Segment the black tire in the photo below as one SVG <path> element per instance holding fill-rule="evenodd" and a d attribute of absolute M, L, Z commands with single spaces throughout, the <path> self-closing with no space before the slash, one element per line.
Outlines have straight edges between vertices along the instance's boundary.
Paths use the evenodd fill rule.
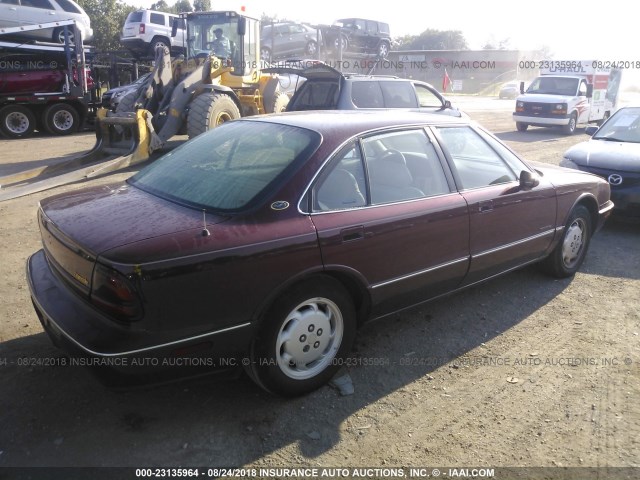
<path fill-rule="evenodd" d="M 563 233 L 563 237 L 551 254 L 542 262 L 543 269 L 548 273 L 558 278 L 565 278 L 574 275 L 578 270 L 584 261 L 589 245 L 592 232 L 591 216 L 589 211 L 584 205 L 578 205 L 573 209 L 565 226 Z"/>
<path fill-rule="evenodd" d="M 390 49 L 390 44 L 386 41 L 381 41 L 379 45 L 378 46 L 377 53 L 378 57 L 385 58 L 388 56 Z"/>
<path fill-rule="evenodd" d="M 74 133 L 79 130 L 80 117 L 76 109 L 71 105 L 63 103 L 59 103 L 57 104 L 53 104 L 46 108 L 43 113 L 42 118 L 43 125 L 46 131 L 54 135 L 66 135 Z"/>
<path fill-rule="evenodd" d="M 340 360 L 350 352 L 356 332 L 356 314 L 352 299 L 340 283 L 331 278 L 318 276 L 302 282 L 280 297 L 264 317 L 260 329 L 253 342 L 251 352 L 250 377 L 265 390 L 284 396 L 299 396 L 310 392 L 326 384 L 342 366 Z"/>
<path fill-rule="evenodd" d="M 317 55 L 318 50 L 316 41 L 310 40 L 307 44 L 305 48 L 305 54 L 314 57 Z"/>
<path fill-rule="evenodd" d="M 525 123 L 520 122 L 516 122 L 516 127 L 518 131 L 523 132 L 527 131 L 529 125 Z"/>
<path fill-rule="evenodd" d="M 347 37 L 343 35 L 338 36 L 334 41 L 334 45 L 335 51 L 337 54 L 340 50 L 340 44 L 342 44 L 342 50 L 343 54 L 347 50 L 349 46 L 349 42 Z"/>
<path fill-rule="evenodd" d="M 35 116 L 29 109 L 21 105 L 10 105 L 0 109 L 0 131 L 9 138 L 25 138 L 31 136 L 35 128 Z"/>
<path fill-rule="evenodd" d="M 212 92 L 205 92 L 194 99 L 191 104 L 188 116 L 188 121 L 187 130 L 189 138 L 193 138 L 225 122 L 237 119 L 241 117 L 239 110 L 236 104 L 229 95 Z"/>
<path fill-rule="evenodd" d="M 572 113 L 570 117 L 569 122 L 567 125 L 562 127 L 563 133 L 567 135 L 573 135 L 576 129 L 577 123 L 577 117 L 576 112 Z"/>
<path fill-rule="evenodd" d="M 270 105 L 265 106 L 266 113 L 281 113 L 285 111 L 290 99 L 289 99 L 288 95 L 283 92 L 279 91 L 275 93 Z"/>
<path fill-rule="evenodd" d="M 65 42 L 65 37 L 64 28 L 59 27 L 54 29 L 52 37 L 53 43 L 57 43 L 64 44 Z M 68 32 L 69 44 L 75 44 L 75 38 L 73 29 L 70 25 L 68 28 Z"/>
<path fill-rule="evenodd" d="M 271 62 L 272 58 L 270 49 L 266 47 L 261 47 L 261 60 L 265 61 L 266 62 Z"/>

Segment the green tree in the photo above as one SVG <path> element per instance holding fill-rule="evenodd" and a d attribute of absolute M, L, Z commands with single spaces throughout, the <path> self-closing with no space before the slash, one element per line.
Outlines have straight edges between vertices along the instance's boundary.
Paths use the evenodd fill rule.
<path fill-rule="evenodd" d="M 157 2 L 152 4 L 150 7 L 151 10 L 154 10 L 164 12 L 173 13 L 172 9 L 173 8 L 169 6 L 165 0 L 158 0 Z"/>
<path fill-rule="evenodd" d="M 464 50 L 468 49 L 467 43 L 461 31 L 455 30 L 450 30 L 444 31 L 432 29 L 427 29 L 419 35 L 407 35 L 395 39 L 399 46 L 399 49 L 406 50 Z"/>
<path fill-rule="evenodd" d="M 194 10 L 189 0 L 179 0 L 173 5 L 172 9 L 173 13 L 179 14 L 180 13 L 187 12 L 191 12 Z"/>
<path fill-rule="evenodd" d="M 195 12 L 196 11 L 210 11 L 211 9 L 211 1 L 209 0 L 194 0 L 194 4 L 193 4 Z"/>
<path fill-rule="evenodd" d="M 127 16 L 131 12 L 136 10 L 136 7 L 124 4 L 116 0 L 78 0 L 79 5 L 84 9 L 90 18 L 92 27 L 94 31 L 94 38 L 90 43 L 95 46 L 96 51 L 111 51 L 123 49 L 120 43 L 120 35 Z"/>

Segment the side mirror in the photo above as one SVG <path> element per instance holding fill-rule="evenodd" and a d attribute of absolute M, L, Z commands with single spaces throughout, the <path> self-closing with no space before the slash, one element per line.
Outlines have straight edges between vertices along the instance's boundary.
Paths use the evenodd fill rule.
<path fill-rule="evenodd" d="M 443 107 L 443 109 L 451 109 L 452 107 L 451 101 L 449 100 L 444 100 Z"/>
<path fill-rule="evenodd" d="M 238 20 L 237 31 L 238 35 L 240 36 L 244 36 L 246 32 L 246 18 L 241 16 Z"/>
<path fill-rule="evenodd" d="M 585 132 L 584 133 L 590 136 L 592 136 L 598 131 L 599 127 L 594 125 L 590 125 L 585 128 Z"/>
<path fill-rule="evenodd" d="M 520 88 L 520 93 L 523 94 L 524 94 L 525 90 L 525 85 L 524 81 L 522 81 L 519 86 Z"/>
<path fill-rule="evenodd" d="M 527 170 L 522 170 L 520 174 L 519 180 L 521 189 L 525 190 L 529 190 L 539 185 L 540 181 L 538 175 L 534 173 Z"/>
<path fill-rule="evenodd" d="M 181 18 L 173 19 L 171 35 L 172 37 L 176 37 L 177 36 L 177 32 L 178 28 L 185 29 L 184 22 L 185 24 L 185 20 Z"/>

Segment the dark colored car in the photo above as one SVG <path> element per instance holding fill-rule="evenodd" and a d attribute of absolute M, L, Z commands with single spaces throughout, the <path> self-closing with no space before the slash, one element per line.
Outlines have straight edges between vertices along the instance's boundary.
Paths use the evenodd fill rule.
<path fill-rule="evenodd" d="M 592 173 L 607 179 L 611 187 L 611 197 L 615 204 L 615 211 L 629 216 L 640 217 L 640 107 L 623 107 L 618 110 L 606 121 L 600 127 L 590 126 L 586 128 L 585 133 L 593 136 L 590 140 L 574 146 L 565 152 L 564 157 L 560 165 Z"/>
<path fill-rule="evenodd" d="M 112 88 L 103 94 L 101 99 L 102 103 L 102 107 L 115 111 L 122 98 L 127 94 L 138 89 L 149 77 L 152 73 L 146 73 L 130 84 Z"/>
<path fill-rule="evenodd" d="M 289 22 L 284 22 L 264 25 L 261 31 L 261 58 L 266 61 L 279 58 L 314 58 L 317 54 L 319 45 L 322 45 L 322 37 L 318 29 L 308 25 Z"/>
<path fill-rule="evenodd" d="M 84 357 L 117 371 L 145 371 L 141 365 L 181 365 L 180 374 L 192 373 L 186 367 L 203 366 L 210 373 L 223 366 L 244 365 L 252 378 L 267 390 L 285 395 L 299 395 L 320 387 L 334 375 L 351 348 L 357 328 L 364 320 L 382 317 L 539 260 L 555 277 L 571 277 L 583 263 L 592 234 L 601 227 L 612 207 L 608 183 L 595 175 L 554 167 L 528 165 L 484 129 L 463 119 L 409 112 L 318 112 L 261 116 L 226 123 L 180 146 L 123 183 L 61 194 L 42 201 L 38 214 L 44 248 L 27 259 L 28 283 L 38 316 L 54 343 L 72 355 Z"/>
<path fill-rule="evenodd" d="M 300 82 L 287 107 L 287 111 L 324 110 L 394 109 L 412 109 L 418 111 L 443 114 L 458 117 L 467 116 L 455 108 L 431 85 L 425 82 L 387 76 L 352 74 L 344 74 L 328 65 L 321 62 L 306 61 L 294 62 L 267 69 L 265 71 L 282 74 L 296 75 L 306 81 Z"/>
<path fill-rule="evenodd" d="M 392 41 L 388 23 L 359 18 L 344 18 L 336 21 L 333 26 L 322 29 L 326 44 L 336 52 L 342 50 L 343 54 L 348 52 L 372 55 L 376 55 L 380 57 L 386 57 L 391 49 Z"/>

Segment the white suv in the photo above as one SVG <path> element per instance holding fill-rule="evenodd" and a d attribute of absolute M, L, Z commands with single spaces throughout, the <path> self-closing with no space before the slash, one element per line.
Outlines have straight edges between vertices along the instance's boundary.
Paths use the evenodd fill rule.
<path fill-rule="evenodd" d="M 127 18 L 123 27 L 120 40 L 123 45 L 137 55 L 154 57 L 155 48 L 159 46 L 166 46 L 172 51 L 178 53 L 184 52 L 185 46 L 185 30 L 179 26 L 176 37 L 171 37 L 173 22 L 179 16 L 164 12 L 149 10 L 138 10 L 130 13 Z"/>

